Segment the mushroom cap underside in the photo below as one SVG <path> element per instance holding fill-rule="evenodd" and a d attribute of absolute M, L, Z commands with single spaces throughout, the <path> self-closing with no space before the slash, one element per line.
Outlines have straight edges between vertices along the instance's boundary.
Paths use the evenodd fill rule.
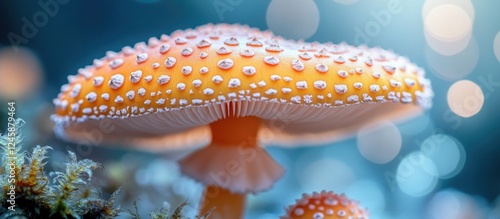
<path fill-rule="evenodd" d="M 289 146 L 312 145 L 330 142 L 347 138 L 362 126 L 384 120 L 405 119 L 418 115 L 422 110 L 417 105 L 406 105 L 394 103 L 376 104 L 359 104 L 334 108 L 317 108 L 308 106 L 274 103 L 267 103 L 266 107 L 272 110 L 269 117 L 260 116 L 263 120 L 258 135 L 258 141 L 266 145 Z M 211 136 L 209 124 L 223 118 L 218 116 L 224 114 L 224 103 L 209 107 L 212 109 L 192 109 L 188 108 L 170 113 L 158 113 L 124 119 L 105 118 L 100 120 L 90 120 L 80 123 L 73 124 L 67 127 L 62 125 L 56 126 L 56 135 L 70 141 L 76 141 L 80 143 L 95 144 L 94 136 L 108 143 L 126 144 L 147 146 L 149 150 L 163 150 L 182 149 L 205 145 L 210 142 Z M 193 122 L 188 126 L 186 121 L 178 118 L 197 118 L 203 116 L 205 123 L 199 122 Z M 210 111 L 218 111 L 219 113 L 209 114 Z M 240 128 L 245 128 L 245 124 L 241 124 Z M 303 119 L 294 119 L 299 117 Z"/>

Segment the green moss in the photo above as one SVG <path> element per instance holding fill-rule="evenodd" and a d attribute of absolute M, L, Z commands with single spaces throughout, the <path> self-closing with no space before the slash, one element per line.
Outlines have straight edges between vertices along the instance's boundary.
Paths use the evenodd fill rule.
<path fill-rule="evenodd" d="M 21 129 L 24 124 L 22 120 L 18 119 L 14 130 L 10 130 L 0 136 L 0 144 L 2 152 L 0 172 L 0 180 L 3 190 L 0 196 L 2 200 L 0 213 L 2 213 L 2 217 L 21 216 L 29 218 L 111 218 L 117 216 L 121 211 L 120 207 L 114 207 L 113 203 L 119 190 L 114 193 L 108 201 L 100 198 L 85 195 L 87 191 L 93 189 L 88 184 L 94 170 L 101 167 L 100 164 L 88 159 L 78 160 L 74 152 L 68 152 L 69 160 L 65 165 L 65 170 L 52 172 L 48 176 L 44 169 L 46 163 L 48 151 L 53 149 L 49 146 L 35 146 L 30 153 L 21 150 L 22 137 Z"/>
<path fill-rule="evenodd" d="M 101 168 L 101 164 L 88 159 L 78 160 L 75 153 L 68 151 L 69 160 L 65 164 L 65 171 L 57 171 L 47 174 L 44 170 L 48 157 L 48 152 L 53 149 L 49 146 L 35 146 L 30 152 L 21 150 L 22 136 L 21 129 L 24 124 L 23 120 L 17 119 L 15 129 L 0 135 L 1 158 L 0 171 L 0 180 L 2 191 L 0 195 L 0 218 L 42 218 L 57 219 L 62 218 L 71 219 L 75 218 L 90 219 L 114 218 L 124 211 L 134 218 L 140 219 L 137 207 L 134 202 L 135 212 L 124 210 L 119 206 L 115 206 L 115 200 L 121 189 L 116 190 L 107 201 L 99 197 L 95 197 L 98 192 L 94 192 L 95 188 L 89 185 L 94 170 Z M 181 212 L 186 203 L 182 203 L 171 215 L 168 208 L 161 208 L 149 213 L 152 219 L 178 219 L 185 218 Z M 207 215 L 195 219 L 208 219 Z"/>

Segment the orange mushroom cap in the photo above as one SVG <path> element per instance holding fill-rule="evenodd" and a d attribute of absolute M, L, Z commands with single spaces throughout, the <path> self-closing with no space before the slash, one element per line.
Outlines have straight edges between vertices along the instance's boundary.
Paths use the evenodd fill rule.
<path fill-rule="evenodd" d="M 353 201 L 348 198 L 344 194 L 338 195 L 332 192 L 323 191 L 320 193 L 314 193 L 311 195 L 304 194 L 301 199 L 296 200 L 296 204 L 289 206 L 286 210 L 286 215 L 280 218 L 283 219 L 369 219 L 367 209 L 363 209 L 359 206 L 357 201 Z"/>
<path fill-rule="evenodd" d="M 111 122 L 115 124 L 113 132 L 102 136 L 104 140 L 129 138 L 148 139 L 152 136 L 162 139 L 162 148 L 167 137 L 169 142 L 176 142 L 182 147 L 210 138 L 207 124 L 231 116 L 255 116 L 263 119 L 263 126 L 259 132 L 260 140 L 269 143 L 287 142 L 291 144 L 312 143 L 320 141 L 318 136 L 323 136 L 329 140 L 350 133 L 362 124 L 383 118 L 401 118 L 430 107 L 433 94 L 429 81 L 424 77 L 424 71 L 403 57 L 379 48 L 354 47 L 343 43 L 339 45 L 297 42 L 276 37 L 271 33 L 240 25 L 211 24 L 192 29 L 174 32 L 169 36 L 163 35 L 160 39 L 151 38 L 148 43 L 139 43 L 133 47 L 125 47 L 119 52 L 108 52 L 104 58 L 94 60 L 94 64 L 79 70 L 77 75 L 68 77 L 70 84 L 63 85 L 60 93 L 55 100 L 56 112 L 52 118 L 56 125 L 56 134 L 74 140 L 85 139 L 93 129 L 102 129 L 102 122 Z M 233 112 L 224 106 L 229 103 L 239 106 L 232 108 Z"/>

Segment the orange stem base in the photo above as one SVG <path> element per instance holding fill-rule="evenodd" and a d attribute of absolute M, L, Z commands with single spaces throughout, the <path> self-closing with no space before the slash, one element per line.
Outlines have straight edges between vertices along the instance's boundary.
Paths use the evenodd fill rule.
<path fill-rule="evenodd" d="M 246 202 L 246 195 L 244 194 L 231 193 L 230 191 L 220 187 L 211 185 L 205 187 L 202 200 L 200 204 L 200 209 L 199 216 L 202 216 L 211 211 L 209 218 L 210 219 L 236 219 L 243 218 L 245 204 Z M 232 203 L 229 206 L 228 203 Z"/>

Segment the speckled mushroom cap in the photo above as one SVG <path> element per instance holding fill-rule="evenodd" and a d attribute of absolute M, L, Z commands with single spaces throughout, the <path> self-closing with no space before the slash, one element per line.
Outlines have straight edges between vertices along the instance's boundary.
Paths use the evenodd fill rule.
<path fill-rule="evenodd" d="M 287 142 L 291 144 L 310 143 L 342 137 L 363 124 L 381 119 L 397 119 L 407 117 L 431 106 L 432 92 L 429 81 L 424 76 L 424 71 L 406 59 L 391 52 L 377 48 L 355 47 L 344 44 L 331 44 L 309 43 L 285 40 L 272 34 L 242 25 L 208 24 L 197 28 L 174 32 L 169 36 L 163 35 L 160 39 L 152 38 L 147 43 L 139 43 L 133 47 L 125 47 L 119 52 L 108 52 L 104 58 L 94 60 L 94 64 L 78 70 L 78 75 L 68 77 L 69 83 L 62 86 L 60 94 L 55 100 L 56 112 L 52 117 L 56 125 L 56 134 L 77 141 L 85 138 L 91 133 L 102 129 L 102 123 L 113 124 L 113 130 L 104 134 L 103 139 L 155 139 L 163 142 L 159 147 L 165 147 L 164 141 L 175 142 L 170 147 L 198 144 L 211 136 L 207 124 L 230 116 L 255 116 L 264 120 L 259 136 L 264 143 L 280 143 Z M 228 103 L 237 107 L 226 107 Z"/>
<path fill-rule="evenodd" d="M 282 216 L 281 219 L 369 219 L 368 213 L 366 209 L 363 209 L 359 206 L 357 201 L 351 200 L 343 194 L 338 195 L 332 192 L 323 191 L 320 193 L 315 192 L 311 195 L 304 194 L 301 199 L 296 200 L 296 204 L 287 207 L 285 216 Z"/>

